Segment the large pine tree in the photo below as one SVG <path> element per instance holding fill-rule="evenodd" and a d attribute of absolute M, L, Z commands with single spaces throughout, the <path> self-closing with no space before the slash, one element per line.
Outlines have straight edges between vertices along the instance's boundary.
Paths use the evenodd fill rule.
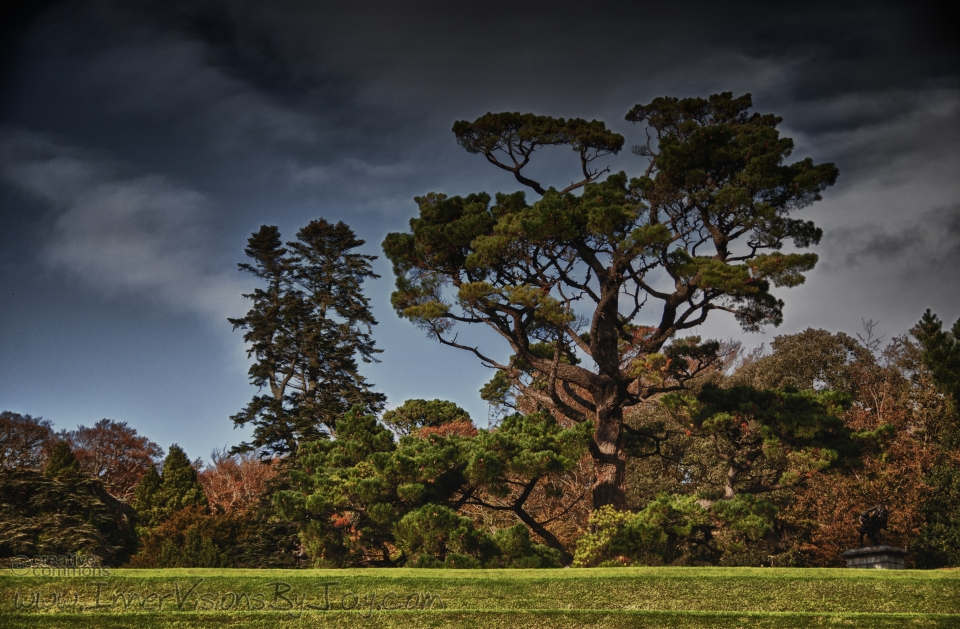
<path fill-rule="evenodd" d="M 375 361 L 376 350 L 370 332 L 376 321 L 361 290 L 364 280 L 377 277 L 370 268 L 374 257 L 353 252 L 364 244 L 344 222 L 334 224 L 318 218 L 299 230 L 296 240 L 284 246 L 276 226 L 262 226 L 249 240 L 245 252 L 252 261 L 238 266 L 263 281 L 265 285 L 244 296 L 254 303 L 245 317 L 229 320 L 235 328 L 245 329 L 244 340 L 250 345 L 248 354 L 256 360 L 249 370 L 251 382 L 267 392 L 256 395 L 244 409 L 232 418 L 236 426 L 254 425 L 253 439 L 234 448 L 238 452 L 260 449 L 264 454 L 295 455 L 299 442 L 321 438 L 335 431 L 336 419 L 357 403 L 373 413 L 381 409 L 385 400 L 359 372 L 357 358 L 365 362 Z"/>
<path fill-rule="evenodd" d="M 646 141 L 633 150 L 647 161 L 634 179 L 621 172 L 599 179 L 608 169 L 595 167 L 594 160 L 621 150 L 625 139 L 600 122 L 504 112 L 456 122 L 453 129 L 459 145 L 507 172 L 542 197 L 529 203 L 523 192 L 448 197 L 436 192 L 416 198 L 421 213 L 410 221 L 410 232 L 389 233 L 382 245 L 398 279 L 392 302 L 398 314 L 419 326 L 438 342 L 470 352 L 502 373 L 532 405 L 579 423 L 592 422 L 594 433 L 590 448 L 596 472 L 593 504 L 626 507 L 627 445 L 632 438 L 623 410 L 677 389 L 716 362 L 719 344 L 681 336 L 697 329 L 714 310 L 728 312 L 748 331 L 782 322 L 784 303 L 773 290 L 800 285 L 817 260 L 815 253 L 783 252 L 784 244 L 800 250 L 818 243 L 823 232 L 810 221 L 794 218 L 795 212 L 819 200 L 839 172 L 832 163 L 815 164 L 811 158 L 789 163 L 794 141 L 779 134 L 779 116 L 751 112 L 752 98 L 726 92 L 703 99 L 662 97 L 631 109 L 626 120 L 646 125 Z M 559 189 L 535 181 L 522 172 L 538 150 L 555 145 L 574 149 L 584 178 Z M 456 340 L 455 324 L 490 326 L 509 345 L 511 360 L 502 360 L 507 348 L 490 349 Z"/>

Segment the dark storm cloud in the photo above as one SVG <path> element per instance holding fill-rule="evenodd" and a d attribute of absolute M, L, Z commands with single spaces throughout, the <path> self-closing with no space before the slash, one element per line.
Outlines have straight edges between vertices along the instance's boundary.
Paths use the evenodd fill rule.
<path fill-rule="evenodd" d="M 932 262 L 954 281 L 956 277 L 956 271 L 960 266 L 960 203 L 947 207 L 939 208 L 929 213 L 930 226 L 940 234 L 940 242 L 932 250 L 934 254 Z"/>
<path fill-rule="evenodd" d="M 923 229 L 916 225 L 907 227 L 898 233 L 885 232 L 875 227 L 867 228 L 863 234 L 846 233 L 847 244 L 846 259 L 847 264 L 857 264 L 874 262 L 878 260 L 887 260 L 897 257 L 906 252 L 914 250 L 918 245 L 922 245 L 927 239 Z"/>
<path fill-rule="evenodd" d="M 216 60 L 268 89 L 293 93 L 338 83 L 326 73 L 332 68 L 350 68 L 351 75 L 382 82 L 398 90 L 423 88 L 422 96 L 439 103 L 503 89 L 577 102 L 601 98 L 614 79 L 637 86 L 683 71 L 676 82 L 693 84 L 698 73 L 727 81 L 750 62 L 767 62 L 784 67 L 788 77 L 778 80 L 777 91 L 783 100 L 818 100 L 843 94 L 923 87 L 933 82 L 955 83 L 958 59 L 956 41 L 945 25 L 947 3 L 872 2 L 868 3 L 811 2 L 790 4 L 693 2 L 676 5 L 646 2 L 606 2 L 586 10 L 582 3 L 544 2 L 400 3 L 384 1 L 337 3 L 290 0 L 267 3 L 210 1 L 157 4 L 156 14 L 201 38 L 217 50 Z M 717 62 L 728 64 L 725 72 Z"/>
<path fill-rule="evenodd" d="M 64 80 L 88 86 L 89 100 L 60 115 L 66 120 L 103 104 L 130 121 L 209 136 L 227 151 L 244 139 L 263 158 L 275 148 L 297 181 L 311 179 L 302 173 L 349 158 L 376 165 L 428 159 L 454 118 L 476 116 L 490 109 L 532 109 L 557 115 L 596 116 L 629 131 L 621 117 L 632 104 L 661 94 L 702 95 L 718 90 L 753 91 L 759 107 L 785 115 L 787 129 L 815 137 L 886 123 L 924 107 L 933 89 L 956 90 L 959 59 L 934 5 L 893 3 L 845 4 L 818 2 L 773 7 L 770 3 L 686 3 L 680 8 L 662 3 L 609 2 L 587 11 L 581 3 L 310 2 L 291 0 L 266 3 L 216 0 L 140 3 L 100 1 L 63 3 L 47 14 L 45 41 L 57 40 L 74 64 L 63 68 Z M 97 70 L 76 71 L 92 59 Z M 848 156 L 852 164 L 864 156 Z"/>
<path fill-rule="evenodd" d="M 692 73 L 716 74 L 718 61 L 734 64 L 717 79 L 726 79 L 737 72 L 735 57 L 784 65 L 790 76 L 777 87 L 784 100 L 817 100 L 838 94 L 923 86 L 933 81 L 956 81 L 958 49 L 946 19 L 947 3 L 903 2 L 838 3 L 690 2 L 679 5 L 623 1 L 607 2 L 587 8 L 581 3 L 547 2 L 396 3 L 384 0 L 343 3 L 281 0 L 272 3 L 180 0 L 148 3 L 60 3 L 94 18 L 84 22 L 85 41 L 143 36 L 146 22 L 165 32 L 179 31 L 208 44 L 208 63 L 223 67 L 264 90 L 296 99 L 320 91 L 330 99 L 318 104 L 334 108 L 354 100 L 358 80 L 380 79 L 398 90 L 446 86 L 422 95 L 438 101 L 460 97 L 450 86 L 476 94 L 487 90 L 508 88 L 590 100 L 598 87 L 608 91 L 612 77 L 635 85 L 682 70 L 688 83 Z M 391 76 L 408 84 L 389 83 Z"/>
<path fill-rule="evenodd" d="M 912 179 L 954 159 L 958 112 L 957 47 L 944 25 L 943 4 L 809 2 L 798 4 L 692 2 L 681 5 L 612 1 L 586 10 L 581 2 L 351 2 L 183 0 L 128 3 L 115 0 L 70 0 L 18 14 L 20 28 L 37 16 L 16 45 L 23 62 L 6 75 L 5 92 L 20 95 L 2 113 L 26 133 L 53 131 L 77 146 L 94 146 L 214 196 L 210 181 L 228 182 L 230 171 L 258 173 L 261 187 L 277 186 L 304 204 L 326 197 L 356 208 L 408 208 L 411 194 L 435 187 L 514 186 L 512 181 L 462 158 L 448 132 L 451 121 L 493 109 L 530 109 L 558 115 L 598 116 L 628 135 L 640 133 L 620 119 L 632 104 L 664 93 L 700 95 L 723 89 L 754 92 L 758 108 L 784 115 L 784 129 L 797 138 L 798 155 L 837 161 L 849 216 L 881 223 L 885 212 L 868 214 L 866 197 L 856 192 L 883 171 L 891 178 Z M 935 194 L 914 197 L 920 212 L 944 204 Z M 637 169 L 636 159 L 628 155 L 612 160 L 614 168 Z"/>
<path fill-rule="evenodd" d="M 678 7 L 661 3 L 611 2 L 589 11 L 580 3 L 425 2 L 412 4 L 381 1 L 335 3 L 292 0 L 271 2 L 186 1 L 154 4 L 139 17 L 168 38 L 171 32 L 202 47 L 202 68 L 217 71 L 288 112 L 314 122 L 281 149 L 290 180 L 300 185 L 344 179 L 340 169 L 346 158 L 374 167 L 411 170 L 445 155 L 453 145 L 447 131 L 452 120 L 499 109 L 521 109 L 566 116 L 600 117 L 628 135 L 639 133 L 621 120 L 630 105 L 662 94 L 701 95 L 720 90 L 753 91 L 758 108 L 784 115 L 784 129 L 798 136 L 798 149 L 840 163 L 843 182 L 885 158 L 856 138 L 857 130 L 880 135 L 908 118 L 918 125 L 894 139 L 901 151 L 941 144 L 927 114 L 942 102 L 956 102 L 960 61 L 955 43 L 943 25 L 942 4 L 883 2 L 843 4 L 828 2 L 795 4 L 694 2 Z M 238 120 L 235 137 L 257 137 L 243 120 L 270 119 L 256 113 L 256 104 L 237 99 L 213 110 L 218 120 Z M 271 143 L 255 142 L 261 158 L 271 151 Z M 630 157 L 615 162 L 615 168 L 636 168 Z"/>

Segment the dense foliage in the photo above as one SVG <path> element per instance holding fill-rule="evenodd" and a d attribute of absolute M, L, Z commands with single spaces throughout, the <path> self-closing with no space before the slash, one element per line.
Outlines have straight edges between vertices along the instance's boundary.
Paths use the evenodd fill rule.
<path fill-rule="evenodd" d="M 302 564 L 302 553 L 297 542 L 298 526 L 277 516 L 269 496 L 276 489 L 277 473 L 272 463 L 261 461 L 256 452 L 231 456 L 216 451 L 212 466 L 198 473 L 181 448 L 173 444 L 163 464 L 162 475 L 153 467 L 137 488 L 135 505 L 145 525 L 141 527 L 141 549 L 131 564 L 138 567 L 296 567 Z"/>
<path fill-rule="evenodd" d="M 527 502 L 534 488 L 574 467 L 583 453 L 589 425 L 563 430 L 550 415 L 511 415 L 494 431 L 474 429 L 472 434 L 462 434 L 463 412 L 452 405 L 446 421 L 395 441 L 390 431 L 357 408 L 339 420 L 337 440 L 304 443 L 297 469 L 292 470 L 293 488 L 277 495 L 284 513 L 303 524 L 303 540 L 309 554 L 318 565 L 341 566 L 451 563 L 478 565 L 498 564 L 521 565 L 570 561 L 571 555 L 544 524 L 541 512 Z M 476 529 L 473 520 L 458 513 L 470 504 L 511 513 L 522 525 L 507 532 L 486 532 Z M 552 550 L 530 543 L 527 527 L 542 539 Z"/>
<path fill-rule="evenodd" d="M 841 565 L 840 552 L 857 545 L 857 515 L 871 506 L 884 503 L 891 509 L 886 541 L 909 549 L 916 567 L 957 565 L 950 534 L 960 522 L 952 481 L 943 474 L 955 470 L 960 448 L 943 437 L 944 427 L 956 426 L 957 414 L 948 397 L 939 390 L 925 361 L 922 345 L 902 336 L 883 345 L 868 334 L 861 338 L 810 329 L 798 334 L 776 337 L 770 353 L 736 353 L 726 370 L 715 371 L 692 383 L 689 396 L 665 396 L 659 404 L 634 408 L 627 419 L 637 439 L 629 467 L 631 511 L 598 511 L 578 546 L 577 561 L 584 565 L 647 563 L 750 565 Z"/>
<path fill-rule="evenodd" d="M 960 319 L 955 322 L 950 332 L 943 330 L 942 322 L 928 310 L 913 331 L 922 348 L 921 359 L 936 387 L 948 400 L 946 404 L 948 411 L 929 428 L 929 434 L 939 445 L 932 464 L 924 480 L 930 488 L 922 509 L 923 520 L 916 540 L 912 545 L 918 557 L 918 563 L 930 567 L 960 566 Z"/>
<path fill-rule="evenodd" d="M 162 476 L 154 467 L 145 475 L 135 491 L 134 505 L 144 525 L 151 526 L 158 524 L 176 512 L 187 507 L 197 506 L 206 507 L 207 499 L 199 482 L 197 472 L 182 449 L 174 443 L 170 448 L 164 461 Z"/>

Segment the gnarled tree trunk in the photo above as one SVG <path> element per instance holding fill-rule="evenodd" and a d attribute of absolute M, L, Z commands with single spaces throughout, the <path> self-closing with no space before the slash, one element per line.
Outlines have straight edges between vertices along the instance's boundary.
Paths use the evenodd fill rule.
<path fill-rule="evenodd" d="M 623 448 L 623 411 L 622 404 L 615 392 L 605 391 L 603 395 L 595 395 L 595 399 L 601 400 L 597 405 L 596 424 L 594 435 L 589 447 L 595 465 L 596 479 L 593 489 L 593 508 L 597 509 L 605 505 L 610 505 L 619 510 L 626 509 L 626 490 L 625 485 L 626 455 Z"/>

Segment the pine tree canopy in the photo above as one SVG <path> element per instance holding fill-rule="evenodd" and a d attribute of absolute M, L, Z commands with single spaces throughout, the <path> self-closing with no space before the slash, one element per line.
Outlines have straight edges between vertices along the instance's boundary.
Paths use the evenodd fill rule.
<path fill-rule="evenodd" d="M 810 157 L 789 163 L 794 141 L 779 134 L 777 116 L 751 112 L 751 97 L 722 93 L 706 98 L 659 98 L 630 110 L 626 120 L 647 126 L 643 142 L 632 149 L 645 163 L 635 178 L 593 167 L 595 160 L 620 151 L 625 140 L 601 122 L 512 113 L 491 114 L 453 125 L 457 140 L 466 150 L 509 172 L 541 198 L 530 201 L 523 192 L 453 196 L 432 192 L 416 198 L 420 215 L 410 220 L 410 232 L 389 234 L 382 244 L 397 277 L 392 302 L 397 311 L 441 343 L 474 353 L 483 363 L 504 372 L 528 403 L 575 422 L 595 421 L 591 449 L 598 473 L 593 502 L 624 507 L 623 408 L 676 389 L 715 362 L 718 344 L 679 335 L 703 323 L 711 311 L 729 312 L 747 331 L 782 322 L 784 303 L 773 290 L 800 285 L 818 260 L 816 254 L 799 251 L 818 243 L 823 232 L 811 222 L 792 217 L 794 213 L 820 199 L 822 192 L 836 181 L 838 170 L 832 163 L 815 164 Z M 580 181 L 554 187 L 532 180 L 523 172 L 538 149 L 567 145 L 579 156 Z M 497 358 L 503 351 L 466 345 L 452 331 L 457 323 L 488 325 L 506 341 L 513 356 L 508 362 Z"/>
<path fill-rule="evenodd" d="M 924 349 L 923 360 L 932 373 L 937 384 L 945 394 L 952 396 L 956 404 L 960 407 L 960 318 L 954 325 L 951 331 L 945 331 L 941 320 L 928 309 L 924 314 L 914 330 L 915 337 L 921 342 Z"/>

